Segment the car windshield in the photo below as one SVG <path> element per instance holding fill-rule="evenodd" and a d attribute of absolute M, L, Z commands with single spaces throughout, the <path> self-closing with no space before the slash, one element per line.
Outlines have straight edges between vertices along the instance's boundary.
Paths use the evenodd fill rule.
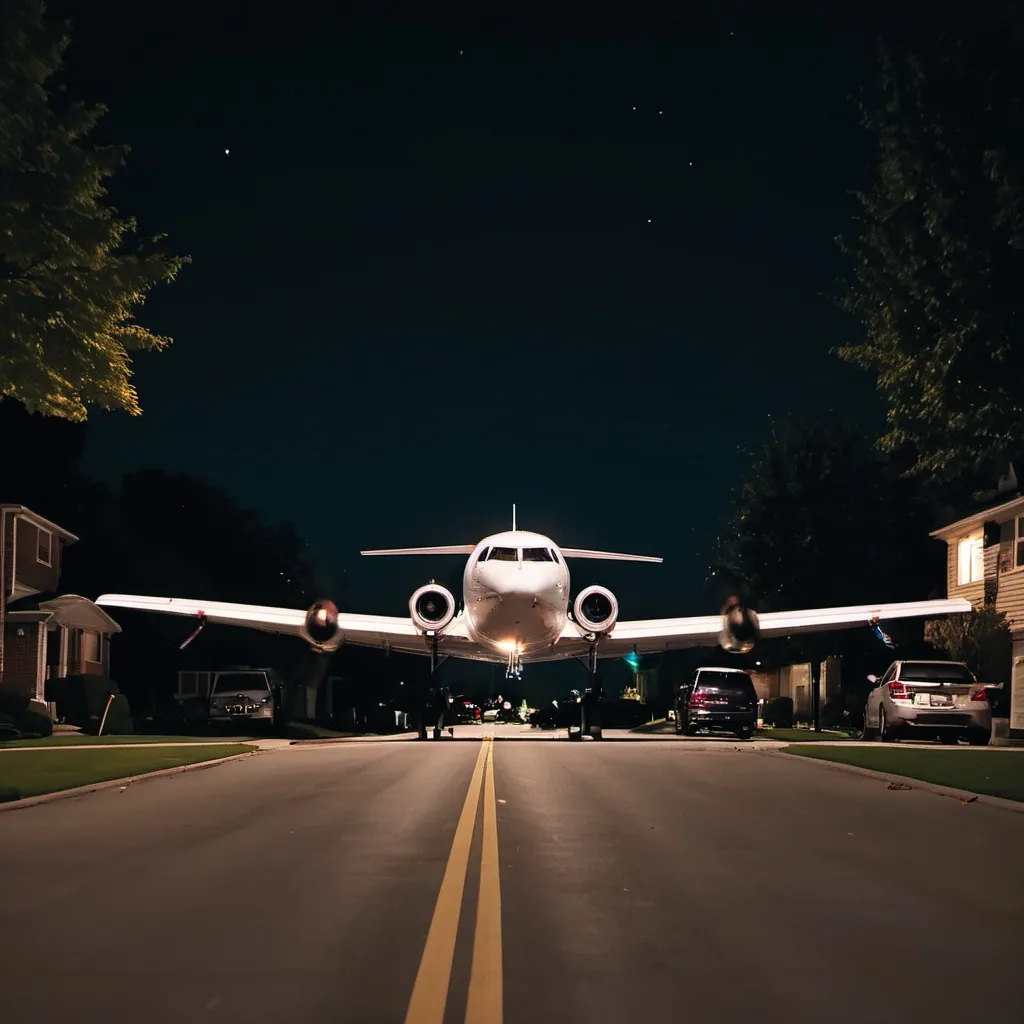
<path fill-rule="evenodd" d="M 966 666 L 954 663 L 918 663 L 908 662 L 901 667 L 899 678 L 901 682 L 913 681 L 931 683 L 969 684 L 974 682 L 974 678 Z"/>
<path fill-rule="evenodd" d="M 235 694 L 247 691 L 265 691 L 267 687 L 265 676 L 261 673 L 222 673 L 215 679 L 214 692 L 220 694 Z"/>

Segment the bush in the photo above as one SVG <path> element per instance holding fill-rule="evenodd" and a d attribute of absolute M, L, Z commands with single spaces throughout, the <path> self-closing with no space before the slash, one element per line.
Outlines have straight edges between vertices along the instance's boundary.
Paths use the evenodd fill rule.
<path fill-rule="evenodd" d="M 87 729 L 94 718 L 97 724 L 106 706 L 108 697 L 112 694 L 120 694 L 118 684 L 105 676 L 83 674 L 63 677 L 46 681 L 46 700 L 56 702 L 58 716 L 68 723 Z"/>
<path fill-rule="evenodd" d="M 794 719 L 794 707 L 792 699 L 787 697 L 775 697 L 768 700 L 764 706 L 763 719 L 765 725 L 782 728 L 792 728 Z"/>
<path fill-rule="evenodd" d="M 26 710 L 19 715 L 16 720 L 16 726 L 24 738 L 46 737 L 52 735 L 53 723 L 49 716 L 32 710 Z"/>
<path fill-rule="evenodd" d="M 17 727 L 13 722 L 0 722 L 0 742 L 10 740 L 19 739 L 21 734 Z"/>
<path fill-rule="evenodd" d="M 122 735 L 134 733 L 134 724 L 131 710 L 126 697 L 120 694 L 114 695 L 104 722 L 103 715 L 106 705 L 106 698 L 102 707 L 97 715 L 91 715 L 83 728 L 89 734 L 96 735 L 102 722 L 104 735 Z"/>
<path fill-rule="evenodd" d="M 820 726 L 824 729 L 842 729 L 851 727 L 844 699 L 840 696 L 838 699 L 830 700 L 821 708 L 820 717 Z"/>
<path fill-rule="evenodd" d="M 23 712 L 28 709 L 30 699 L 26 694 L 12 686 L 0 684 L 0 712 L 9 715 L 16 717 Z"/>

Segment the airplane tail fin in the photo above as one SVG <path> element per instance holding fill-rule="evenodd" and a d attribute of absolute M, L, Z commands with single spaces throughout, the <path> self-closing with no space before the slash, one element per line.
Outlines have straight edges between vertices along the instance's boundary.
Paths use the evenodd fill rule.
<path fill-rule="evenodd" d="M 637 562 L 656 563 L 662 563 L 664 558 L 658 557 L 583 549 L 560 547 L 560 551 L 565 558 L 580 558 Z"/>
<path fill-rule="evenodd" d="M 463 544 L 459 545 L 387 549 L 365 550 L 359 553 L 364 556 L 401 555 L 469 555 L 475 550 L 476 544 Z"/>

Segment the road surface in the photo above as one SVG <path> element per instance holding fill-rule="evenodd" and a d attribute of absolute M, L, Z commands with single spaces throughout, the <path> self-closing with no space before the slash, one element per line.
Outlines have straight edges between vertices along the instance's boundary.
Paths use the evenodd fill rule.
<path fill-rule="evenodd" d="M 732 744 L 442 741 L 438 743 L 358 743 L 288 748 L 199 771 L 0 814 L 0 1017 L 5 1023 L 76 1022 L 355 1022 L 514 1024 L 689 1021 L 888 1022 L 1018 1018 L 1024 1001 L 1018 975 L 1024 952 L 1024 816 L 915 790 L 888 790 L 885 783 L 774 754 L 737 751 Z"/>

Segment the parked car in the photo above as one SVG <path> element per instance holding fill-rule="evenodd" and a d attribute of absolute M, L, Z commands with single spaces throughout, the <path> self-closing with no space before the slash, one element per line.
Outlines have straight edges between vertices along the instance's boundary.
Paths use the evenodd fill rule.
<path fill-rule="evenodd" d="M 978 682 L 965 663 L 948 661 L 895 661 L 880 679 L 868 677 L 875 685 L 868 695 L 865 708 L 864 737 L 889 742 L 904 738 L 937 738 L 954 743 L 965 737 L 971 745 L 987 745 L 991 736 L 992 714 L 985 687 Z"/>
<path fill-rule="evenodd" d="M 742 670 L 731 668 L 703 667 L 697 669 L 692 680 L 680 686 L 675 699 L 675 730 L 677 734 L 694 735 L 703 729 L 732 732 L 742 739 L 749 739 L 756 730 L 758 702 L 757 694 L 750 676 Z"/>

